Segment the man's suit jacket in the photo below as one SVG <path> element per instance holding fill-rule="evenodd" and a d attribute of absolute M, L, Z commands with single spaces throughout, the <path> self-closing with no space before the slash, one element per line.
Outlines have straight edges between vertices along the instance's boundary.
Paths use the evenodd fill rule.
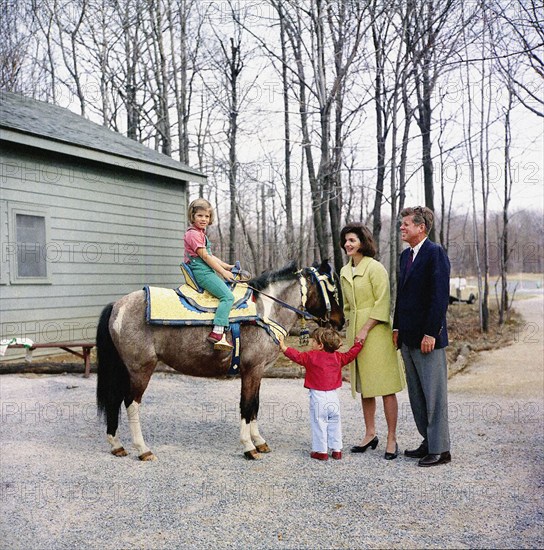
<path fill-rule="evenodd" d="M 448 338 L 446 320 L 446 313 L 449 303 L 449 293 L 450 263 L 445 250 L 439 245 L 427 239 L 422 245 L 408 273 L 406 271 L 410 248 L 403 251 L 400 257 L 400 273 L 399 277 L 393 327 L 399 331 L 398 338 L 399 347 L 403 343 L 410 347 L 420 347 L 421 341 L 425 334 L 436 338 L 435 350 L 448 346 Z"/>

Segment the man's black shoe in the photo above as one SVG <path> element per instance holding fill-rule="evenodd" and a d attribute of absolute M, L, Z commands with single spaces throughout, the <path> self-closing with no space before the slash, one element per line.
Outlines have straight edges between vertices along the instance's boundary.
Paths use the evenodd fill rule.
<path fill-rule="evenodd" d="M 405 450 L 404 453 L 405 456 L 411 458 L 422 458 L 428 455 L 428 449 L 426 445 L 422 444 L 416 449 L 412 450 Z"/>
<path fill-rule="evenodd" d="M 430 454 L 419 460 L 418 466 L 425 467 L 434 466 L 451 462 L 451 455 L 449 451 L 438 454 Z"/>

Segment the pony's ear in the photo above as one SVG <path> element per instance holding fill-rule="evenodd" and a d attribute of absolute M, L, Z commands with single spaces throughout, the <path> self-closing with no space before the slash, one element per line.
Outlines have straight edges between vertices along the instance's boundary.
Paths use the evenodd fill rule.
<path fill-rule="evenodd" d="M 295 272 L 299 270 L 299 268 L 298 261 L 295 259 L 291 259 L 286 265 L 284 268 L 285 270 L 289 270 Z"/>
<path fill-rule="evenodd" d="M 332 273 L 332 267 L 328 259 L 324 259 L 321 263 L 322 264 L 318 264 L 318 262 L 315 262 L 313 267 L 316 267 L 319 273 L 329 275 Z"/>

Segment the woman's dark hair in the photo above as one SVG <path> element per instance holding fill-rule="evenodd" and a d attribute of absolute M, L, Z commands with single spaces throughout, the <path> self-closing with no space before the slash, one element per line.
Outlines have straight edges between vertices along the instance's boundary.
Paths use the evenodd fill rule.
<path fill-rule="evenodd" d="M 341 230 L 340 239 L 340 245 L 343 251 L 346 241 L 346 235 L 349 233 L 355 233 L 361 242 L 361 246 L 359 252 L 365 256 L 374 258 L 377 251 L 375 243 L 370 231 L 364 224 L 355 222 L 347 225 Z"/>

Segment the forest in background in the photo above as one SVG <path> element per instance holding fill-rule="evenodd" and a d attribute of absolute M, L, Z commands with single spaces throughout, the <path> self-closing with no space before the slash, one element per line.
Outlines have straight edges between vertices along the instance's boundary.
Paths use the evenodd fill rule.
<path fill-rule="evenodd" d="M 0 41 L 0 88 L 61 105 L 208 174 L 208 184 L 190 187 L 191 198 L 203 195 L 215 205 L 220 222 L 214 229 L 219 256 L 228 261 L 240 260 L 253 272 L 280 266 L 293 257 L 305 264 L 328 257 L 338 271 L 345 260 L 338 245 L 339 230 L 348 221 L 363 221 L 371 228 L 395 290 L 397 258 L 402 248 L 397 221 L 402 207 L 422 203 L 435 210 L 436 223 L 431 236 L 449 251 L 453 276 L 477 276 L 482 328 L 487 331 L 490 276 L 501 280 L 501 323 L 509 306 L 508 272 L 543 272 L 542 173 L 544 54 L 543 8 L 536 0 L 28 0 L 0 0 L 3 29 Z M 517 196 L 536 196 L 533 210 L 515 208 Z"/>

